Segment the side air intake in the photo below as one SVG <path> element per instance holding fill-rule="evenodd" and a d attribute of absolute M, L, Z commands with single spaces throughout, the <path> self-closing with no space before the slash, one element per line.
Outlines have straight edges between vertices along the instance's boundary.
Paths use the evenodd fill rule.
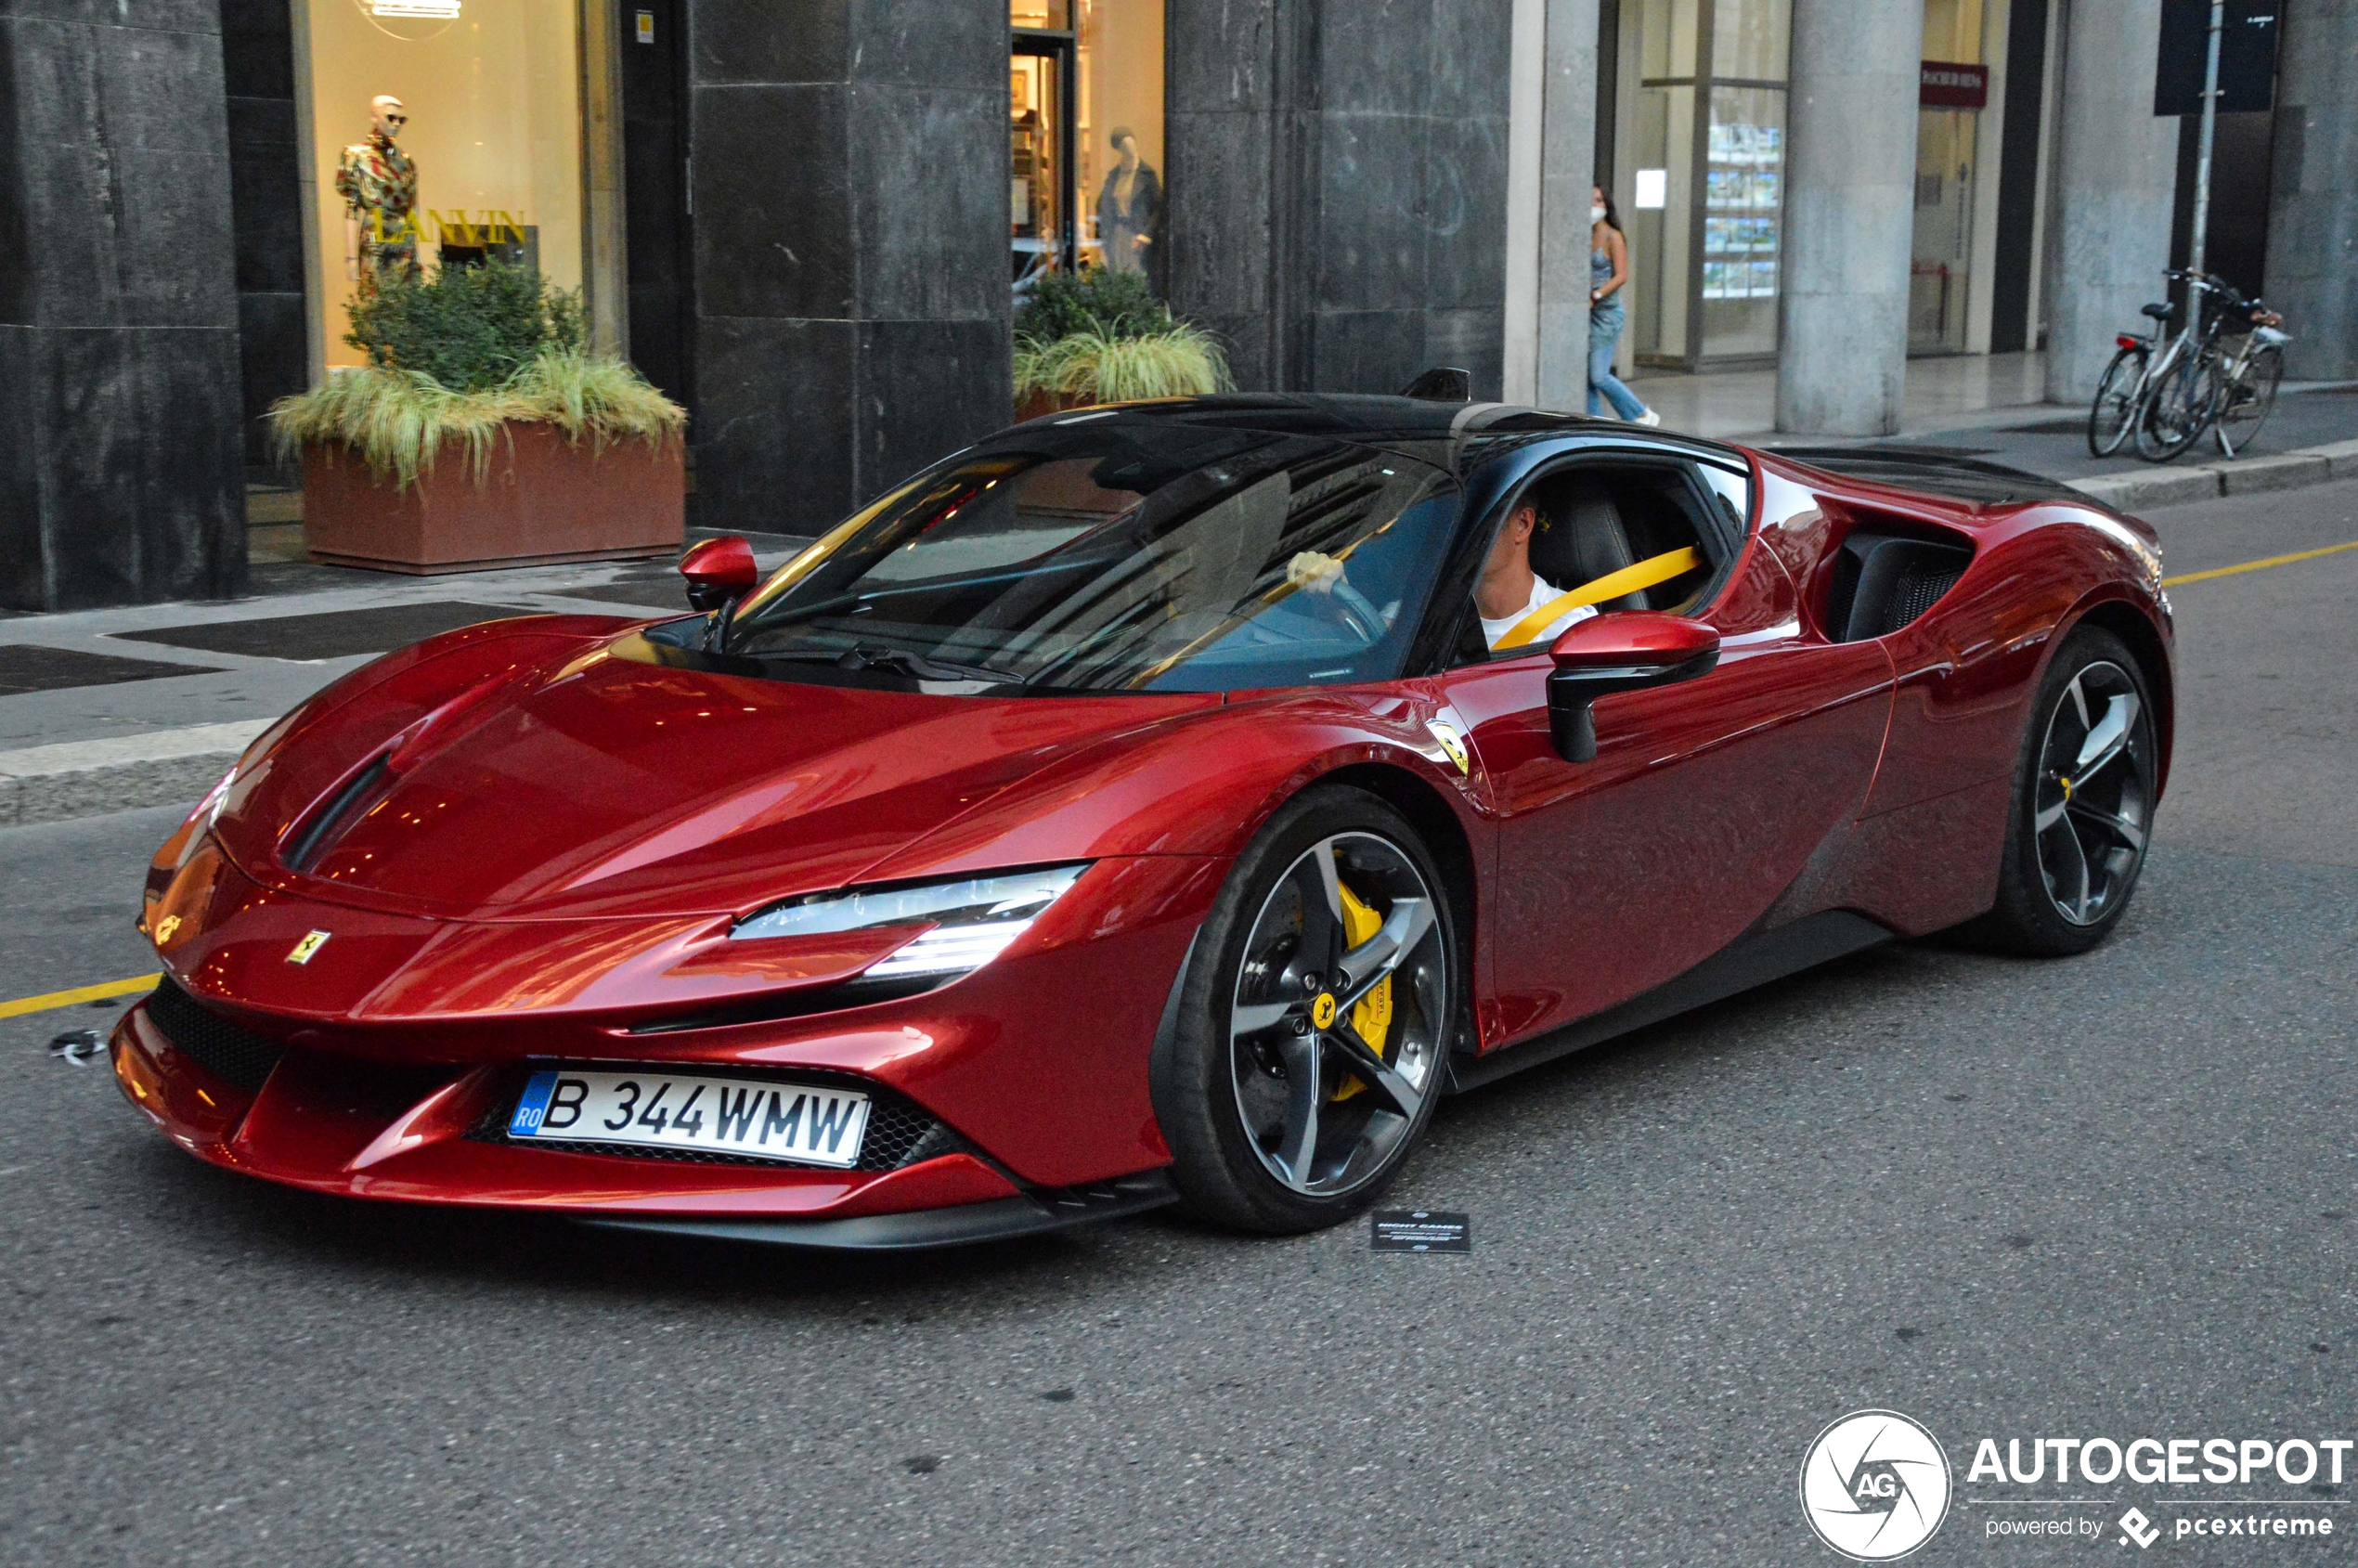
<path fill-rule="evenodd" d="M 1828 636 L 1837 641 L 1863 641 L 1890 634 L 1918 619 L 1956 585 L 1972 561 L 1973 551 L 1967 545 L 1856 529 L 1845 540 L 1833 565 L 1824 619 Z"/>

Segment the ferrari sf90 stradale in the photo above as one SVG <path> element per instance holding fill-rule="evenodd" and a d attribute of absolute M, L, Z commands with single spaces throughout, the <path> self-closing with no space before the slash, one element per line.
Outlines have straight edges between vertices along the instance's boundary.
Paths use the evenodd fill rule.
<path fill-rule="evenodd" d="M 155 859 L 143 919 L 168 973 L 112 1041 L 123 1089 L 170 1137 L 204 1160 L 297 1187 L 361 1198 L 536 1210 L 603 1224 L 840 1247 L 913 1246 L 1008 1236 L 1170 1202 L 1248 1231 L 1296 1232 L 1354 1214 L 1402 1168 L 1442 1095 L 1881 940 L 1964 927 L 1985 945 L 2060 955 L 2103 940 L 2135 887 L 2171 743 L 2172 632 L 2152 531 L 2065 488 L 1920 449 L 1760 451 L 1511 407 L 1384 397 L 1244 395 L 1074 411 L 1010 429 L 911 478 L 759 582 L 743 539 L 706 540 L 681 563 L 694 613 L 657 620 L 531 616 L 443 635 L 345 676 L 264 734 Z"/>

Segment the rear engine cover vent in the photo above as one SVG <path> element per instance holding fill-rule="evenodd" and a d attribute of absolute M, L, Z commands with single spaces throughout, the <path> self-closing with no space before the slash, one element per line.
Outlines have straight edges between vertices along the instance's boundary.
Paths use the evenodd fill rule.
<path fill-rule="evenodd" d="M 1846 539 L 1836 558 L 1828 592 L 1825 621 L 1829 636 L 1837 641 L 1857 641 L 1888 635 L 1924 616 L 1958 582 L 1973 558 L 1968 545 L 1856 529 Z"/>

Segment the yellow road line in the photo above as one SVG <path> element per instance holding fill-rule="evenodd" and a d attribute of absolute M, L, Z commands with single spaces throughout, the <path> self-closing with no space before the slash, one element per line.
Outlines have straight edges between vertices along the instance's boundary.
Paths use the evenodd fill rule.
<path fill-rule="evenodd" d="M 2327 547 L 2266 558 L 2233 565 L 2165 578 L 2163 586 L 2175 586 L 2264 569 L 2358 549 L 2358 540 Z"/>
<path fill-rule="evenodd" d="M 0 1019 L 153 990 L 161 978 L 161 974 L 151 974 L 21 998 L 0 1004 Z"/>

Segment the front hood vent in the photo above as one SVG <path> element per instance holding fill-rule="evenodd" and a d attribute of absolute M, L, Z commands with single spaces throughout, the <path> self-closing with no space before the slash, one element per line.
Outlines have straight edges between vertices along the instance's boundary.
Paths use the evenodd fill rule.
<path fill-rule="evenodd" d="M 290 870 L 306 874 L 356 822 L 392 791 L 394 778 L 388 756 L 379 756 L 342 786 L 326 797 L 297 825 L 280 851 L 280 860 Z"/>

